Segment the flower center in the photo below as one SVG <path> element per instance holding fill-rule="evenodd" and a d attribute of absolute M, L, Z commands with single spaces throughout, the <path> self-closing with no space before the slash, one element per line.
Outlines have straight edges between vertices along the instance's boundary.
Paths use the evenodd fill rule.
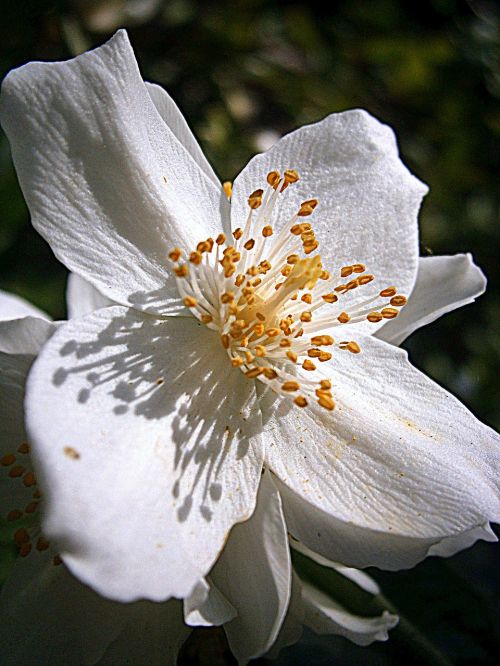
<path fill-rule="evenodd" d="M 200 242 L 183 262 L 181 249 L 175 248 L 168 255 L 175 264 L 174 271 L 180 296 L 193 315 L 209 328 L 219 333 L 221 342 L 233 367 L 238 368 L 250 379 L 259 379 L 278 393 L 291 396 L 298 407 L 305 407 L 311 399 L 328 411 L 335 408 L 330 382 L 315 364 L 330 361 L 334 347 L 355 354 L 361 351 L 358 344 L 351 340 L 335 341 L 331 334 L 333 327 L 344 327 L 365 320 L 375 323 L 396 317 L 400 307 L 406 304 L 406 297 L 397 294 L 396 287 L 388 287 L 359 303 L 348 313 L 341 303 L 352 291 L 373 282 L 374 276 L 365 272 L 365 265 L 357 263 L 340 268 L 340 277 L 350 280 L 336 284 L 329 271 L 324 268 L 319 254 L 312 254 L 319 246 L 312 225 L 303 219 L 312 215 L 318 203 L 315 198 L 304 201 L 294 215 L 275 233 L 276 223 L 279 219 L 279 200 L 286 196 L 286 190 L 300 179 L 298 173 L 290 168 L 281 175 L 277 170 L 268 173 L 266 190 L 258 189 L 248 196 L 249 211 L 244 227 L 233 230 L 231 241 L 223 234 Z M 230 184 L 224 186 L 227 196 L 231 195 Z"/>

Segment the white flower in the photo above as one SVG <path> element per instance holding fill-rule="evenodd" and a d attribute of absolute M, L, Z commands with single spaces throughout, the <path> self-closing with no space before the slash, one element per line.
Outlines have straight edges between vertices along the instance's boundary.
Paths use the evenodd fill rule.
<path fill-rule="evenodd" d="M 284 137 L 268 152 L 253 159 L 235 181 L 230 204 L 174 103 L 160 88 L 142 83 L 126 34 L 120 32 L 103 47 L 66 63 L 28 65 L 12 73 L 3 84 L 1 111 L 20 181 L 35 225 L 65 264 L 121 306 L 108 307 L 61 327 L 43 349 L 27 382 L 27 422 L 37 474 L 48 492 L 44 529 L 73 573 L 103 595 L 119 600 L 184 598 L 187 605 L 203 590 L 194 607 L 213 613 L 218 606 L 205 577 L 217 575 L 214 566 L 233 525 L 253 516 L 263 467 L 269 538 L 250 538 L 224 572 L 228 601 L 244 589 L 263 605 L 267 636 L 278 630 L 288 605 L 291 573 L 286 532 L 326 558 L 354 566 L 409 567 L 430 553 L 451 554 L 480 538 L 493 539 L 488 523 L 500 514 L 497 480 L 498 438 L 451 396 L 410 366 L 404 352 L 376 338 L 388 316 L 394 340 L 483 289 L 482 280 L 468 258 L 425 260 L 415 309 L 400 330 L 393 319 L 415 284 L 418 263 L 416 215 L 425 187 L 401 165 L 392 131 L 361 111 L 340 113 Z M 449 292 L 424 288 L 438 270 L 449 271 L 452 261 L 470 269 L 464 286 L 450 280 Z M 261 557 L 272 567 L 251 566 Z M 275 590 L 263 600 L 258 590 Z"/>
<path fill-rule="evenodd" d="M 286 541 L 279 497 L 269 480 L 269 471 L 264 476 L 256 509 L 250 519 L 232 531 L 222 555 L 212 571 L 210 585 L 202 582 L 185 603 L 172 600 L 157 604 L 145 601 L 122 604 L 101 597 L 70 575 L 54 547 L 42 536 L 38 519 L 43 497 L 32 468 L 23 420 L 22 405 L 27 372 L 41 346 L 54 332 L 57 325 L 47 322 L 47 315 L 22 299 L 0 291 L 0 470 L 0 497 L 3 517 L 12 525 L 20 556 L 10 577 L 0 593 L 0 641 L 5 664 L 40 663 L 53 665 L 72 663 L 120 663 L 133 655 L 134 665 L 175 663 L 179 649 L 193 626 L 224 625 L 233 650 L 242 662 L 273 647 L 274 652 L 299 640 L 304 623 L 318 632 L 345 636 L 361 645 L 388 638 L 387 631 L 397 624 L 397 618 L 385 610 L 379 617 L 359 617 L 294 574 L 290 602 L 277 613 L 274 603 L 266 608 L 276 586 L 289 586 L 290 561 L 285 552 L 283 561 L 266 564 L 266 542 L 276 539 L 278 548 Z M 69 312 L 76 314 L 107 304 L 105 298 L 77 276 L 69 275 L 67 299 Z M 377 585 L 362 572 L 332 564 L 295 542 L 294 547 L 321 564 L 334 568 L 372 595 L 380 593 Z M 252 576 L 256 566 L 264 568 L 259 580 L 268 582 L 266 590 L 242 583 L 242 575 Z M 254 559 L 248 569 L 244 555 L 251 546 Z M 151 654 L 153 643 L 157 650 Z M 286 611 L 286 620 L 280 629 Z"/>

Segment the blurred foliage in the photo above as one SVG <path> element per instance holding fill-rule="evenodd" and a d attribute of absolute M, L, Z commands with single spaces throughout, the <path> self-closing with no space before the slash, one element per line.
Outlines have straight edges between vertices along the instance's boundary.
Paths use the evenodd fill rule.
<path fill-rule="evenodd" d="M 499 426 L 498 393 L 495 370 L 498 366 L 499 277 L 497 267 L 499 227 L 497 190 L 500 80 L 500 11 L 495 3 L 439 0 L 417 3 L 399 3 L 394 0 L 323 2 L 280 2 L 276 0 L 230 0 L 204 3 L 193 0 L 116 0 L 72 1 L 27 0 L 10 4 L 0 17 L 0 74 L 29 60 L 61 60 L 103 42 L 119 25 L 127 25 L 145 79 L 160 83 L 174 96 L 222 179 L 232 179 L 255 152 L 266 148 L 283 133 L 336 111 L 354 107 L 365 108 L 395 129 L 404 161 L 415 174 L 431 186 L 421 214 L 421 255 L 470 251 L 489 278 L 488 292 L 476 304 L 451 314 L 411 337 L 407 345 L 414 363 L 461 398 L 483 421 Z M 458 664 L 491 663 L 494 637 L 490 616 L 484 610 L 491 601 L 464 580 L 450 583 L 452 564 L 431 560 L 410 573 L 381 575 L 397 602 L 427 630 L 439 633 L 436 639 Z M 10 163 L 8 145 L 2 134 L 0 149 L 0 190 L 2 217 L 0 228 L 0 287 L 20 294 L 59 319 L 65 315 L 64 296 L 65 271 L 33 230 Z M 459 600 L 443 612 L 453 625 L 453 611 L 459 619 L 453 631 L 430 621 L 426 606 L 413 606 L 398 586 L 411 589 L 421 602 L 435 608 L 434 588 Z M 378 646 L 372 651 L 355 650 L 345 663 L 400 663 L 388 647 Z M 471 607 L 482 613 L 481 619 L 471 617 Z M 472 552 L 491 553 L 485 544 Z M 317 663 L 329 663 L 316 651 Z M 287 663 L 302 663 L 294 655 Z"/>

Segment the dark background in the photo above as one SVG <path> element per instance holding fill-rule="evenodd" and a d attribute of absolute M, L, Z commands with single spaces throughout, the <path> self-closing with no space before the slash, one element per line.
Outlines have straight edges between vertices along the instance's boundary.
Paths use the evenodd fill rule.
<path fill-rule="evenodd" d="M 447 316 L 411 337 L 406 343 L 413 363 L 463 400 L 483 422 L 499 427 L 497 375 L 499 346 L 498 195 L 495 180 L 498 164 L 500 73 L 500 11 L 495 3 L 443 0 L 415 3 L 386 0 L 331 2 L 321 8 L 319 3 L 243 0 L 200 2 L 193 0 L 65 1 L 23 0 L 6 3 L 0 15 L 0 75 L 30 60 L 61 60 L 104 42 L 118 26 L 127 26 L 145 79 L 161 83 L 178 103 L 222 180 L 232 180 L 249 158 L 285 132 L 335 111 L 361 106 L 395 129 L 405 164 L 431 188 L 420 217 L 422 255 L 470 251 L 489 279 L 488 291 L 477 303 Z M 498 550 L 490 544 L 481 544 L 449 560 L 430 559 L 409 572 L 394 573 L 372 572 L 390 599 L 456 664 L 494 664 L 499 651 Z M 65 317 L 64 292 L 66 273 L 43 240 L 33 230 L 11 164 L 7 140 L 0 135 L 0 288 L 22 295 L 57 318 Z M 399 642 L 395 631 L 393 641 L 370 648 L 355 648 L 342 639 L 318 638 L 308 633 L 299 645 L 281 653 L 281 664 L 378 664 L 425 663 Z"/>

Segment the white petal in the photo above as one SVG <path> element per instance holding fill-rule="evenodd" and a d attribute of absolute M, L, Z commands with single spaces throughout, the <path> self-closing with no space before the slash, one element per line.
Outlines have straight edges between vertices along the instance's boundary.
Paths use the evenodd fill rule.
<path fill-rule="evenodd" d="M 305 611 L 305 624 L 319 634 L 332 634 L 344 636 L 358 645 L 366 646 L 377 640 L 384 641 L 388 639 L 388 631 L 398 624 L 398 617 L 385 610 L 381 616 L 375 617 L 364 617 L 355 615 L 337 603 L 333 599 L 316 588 L 302 581 L 302 601 Z"/>
<path fill-rule="evenodd" d="M 202 580 L 194 589 L 190 596 L 184 600 L 184 616 L 186 624 L 193 626 L 219 626 L 234 619 L 237 615 L 237 611 L 211 581 Z"/>
<path fill-rule="evenodd" d="M 223 192 L 205 174 L 161 118 L 142 80 L 126 32 L 120 31 L 104 46 L 64 63 L 31 63 L 10 73 L 3 83 L 0 111 L 4 128 L 10 140 L 17 173 L 36 228 L 49 242 L 55 253 L 67 267 L 88 280 L 109 298 L 144 310 L 167 312 L 177 294 L 171 274 L 167 269 L 167 253 L 173 245 L 185 247 L 220 231 L 220 205 L 225 206 Z"/>
<path fill-rule="evenodd" d="M 302 600 L 302 588 L 300 578 L 292 567 L 292 579 L 290 600 L 287 612 L 284 620 L 277 637 L 270 650 L 265 657 L 269 659 L 276 659 L 280 651 L 286 647 L 295 644 L 302 637 L 305 612 Z"/>
<path fill-rule="evenodd" d="M 0 641 L 3 657 L 2 664 L 12 666 L 23 664 L 49 664 L 53 666 L 64 666 L 68 664 L 95 665 L 109 644 L 117 637 L 127 618 L 128 607 L 102 598 L 72 577 L 63 565 L 54 566 L 52 561 L 55 553 L 52 549 L 41 552 L 34 550 L 27 557 L 18 559 L 0 595 L 0 607 L 2 619 L 0 626 Z"/>
<path fill-rule="evenodd" d="M 48 315 L 24 299 L 16 295 L 0 290 L 0 321 L 5 320 L 17 319 L 23 317 L 30 316 L 48 320 L 51 318 Z"/>
<path fill-rule="evenodd" d="M 93 286 L 85 279 L 74 273 L 70 273 L 68 276 L 66 291 L 66 301 L 69 319 L 81 317 L 103 307 L 117 304 L 104 296 Z"/>
<path fill-rule="evenodd" d="M 296 169 L 300 176 L 300 181 L 287 188 L 279 205 L 279 219 L 281 225 L 297 211 L 302 201 L 317 197 L 319 203 L 313 215 L 307 219 L 313 226 L 320 244 L 319 251 L 326 269 L 338 271 L 341 266 L 360 262 L 365 264 L 368 272 L 375 274 L 381 289 L 386 286 L 396 284 L 401 293 L 409 293 L 415 281 L 418 257 L 417 234 L 417 215 L 421 200 L 427 189 L 422 183 L 412 176 L 399 159 L 395 137 L 391 129 L 360 109 L 331 115 L 318 123 L 304 127 L 282 138 L 267 152 L 252 159 L 235 181 L 232 200 L 232 222 L 234 227 L 242 225 L 248 211 L 247 198 L 253 190 L 266 186 L 266 174 L 272 170 Z M 353 302 L 358 296 L 353 291 Z"/>
<path fill-rule="evenodd" d="M 417 279 L 407 305 L 402 309 L 398 317 L 385 323 L 376 333 L 377 337 L 395 345 L 399 345 L 415 330 L 430 323 L 446 313 L 472 302 L 486 290 L 486 279 L 480 268 L 475 265 L 470 254 L 459 254 L 451 256 L 420 257 Z"/>
<path fill-rule="evenodd" d="M 238 614 L 236 618 L 224 626 L 230 647 L 241 665 L 267 652 L 274 642 L 284 619 L 290 598 L 291 568 L 287 534 L 279 495 L 267 470 L 262 477 L 255 511 L 249 520 L 234 527 L 223 551 L 212 572 L 213 582 L 236 609 Z"/>
<path fill-rule="evenodd" d="M 23 354 L 36 355 L 42 346 L 57 328 L 58 324 L 42 319 L 29 316 L 19 319 L 0 321 L 0 352 L 11 354 Z"/>
<path fill-rule="evenodd" d="M 291 539 L 291 544 L 294 549 L 303 554 L 318 564 L 336 571 L 358 585 L 363 590 L 373 595 L 380 594 L 380 589 L 376 581 L 362 571 L 351 567 L 347 567 L 332 561 L 317 553 L 295 539 Z"/>
<path fill-rule="evenodd" d="M 123 601 L 143 597 L 153 600 L 187 596 L 212 566 L 233 524 L 251 516 L 263 461 L 258 435 L 249 443 L 248 437 L 261 428 L 259 412 L 252 414 L 254 385 L 231 366 L 217 336 L 190 317 L 160 320 L 114 305 L 67 324 L 47 344 L 31 370 L 27 393 L 27 427 L 33 447 L 32 456 L 42 486 L 48 489 L 45 531 L 58 545 L 65 562 L 75 574 L 105 596 Z"/>
<path fill-rule="evenodd" d="M 499 436 L 482 424 L 457 400 L 410 365 L 404 351 L 370 337 L 358 339 L 363 352 L 356 355 L 338 352 L 329 364 L 337 407 L 331 414 L 313 407 L 307 410 L 285 409 L 269 422 L 266 435 L 266 461 L 283 483 L 279 484 L 289 531 L 313 550 L 335 561 L 358 567 L 373 565 L 391 569 L 411 566 L 424 557 L 433 544 L 500 518 L 500 496 L 498 490 Z"/>
<path fill-rule="evenodd" d="M 166 124 L 182 146 L 187 150 L 193 159 L 208 178 L 219 188 L 221 183 L 204 154 L 198 142 L 177 105 L 171 97 L 161 86 L 151 83 L 146 83 L 147 90 L 158 112 Z"/>

